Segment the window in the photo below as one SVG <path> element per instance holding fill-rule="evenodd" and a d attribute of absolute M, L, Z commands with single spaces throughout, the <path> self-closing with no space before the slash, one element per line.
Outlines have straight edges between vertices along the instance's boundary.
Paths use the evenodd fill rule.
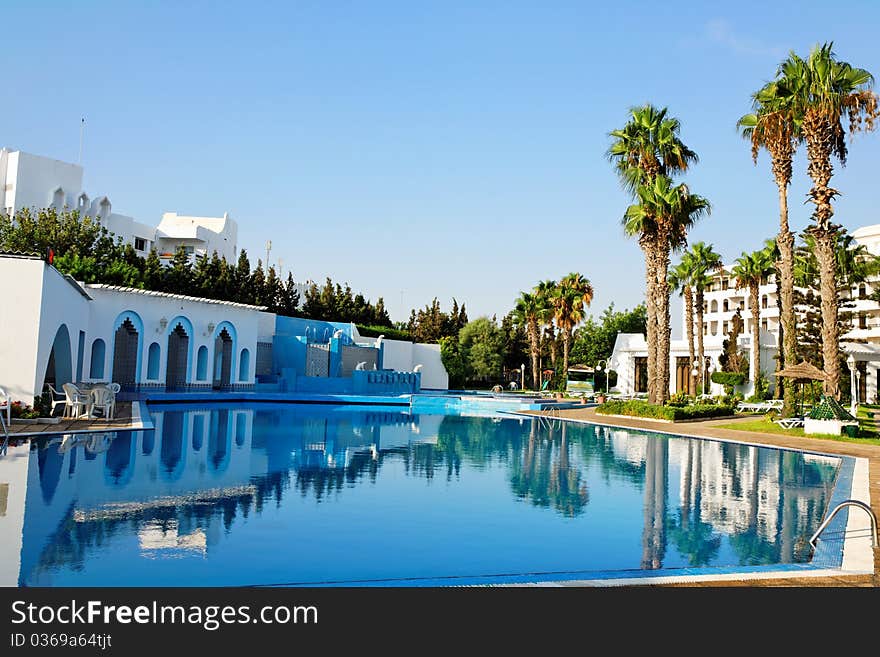
<path fill-rule="evenodd" d="M 150 380 L 159 380 L 160 356 L 160 347 L 158 343 L 154 342 L 150 346 L 148 352 L 148 357 L 147 378 Z"/>
<path fill-rule="evenodd" d="M 767 295 L 763 295 L 762 297 L 761 304 L 762 309 L 766 309 L 768 306 L 768 299 Z"/>
<path fill-rule="evenodd" d="M 139 237 L 134 237 L 134 246 L 135 250 L 140 251 L 146 251 L 146 244 L 147 240 L 143 238 Z"/>
<path fill-rule="evenodd" d="M 90 364 L 90 378 L 95 379 L 102 379 L 104 376 L 105 348 L 105 344 L 103 340 L 99 338 L 94 341 L 92 345 Z"/>
<path fill-rule="evenodd" d="M 239 381 L 247 381 L 249 376 L 249 363 L 250 355 L 248 349 L 243 349 L 240 354 L 239 373 Z"/>
<path fill-rule="evenodd" d="M 858 291 L 858 298 L 862 300 L 866 299 L 867 297 L 866 290 L 866 286 L 863 284 L 859 286 Z"/>
<path fill-rule="evenodd" d="M 192 246 L 185 246 L 184 248 L 187 255 L 193 255 L 194 253 L 194 247 Z"/>
<path fill-rule="evenodd" d="M 728 280 L 727 278 L 723 278 L 722 280 L 721 278 L 721 289 L 723 290 L 727 290 L 728 288 Z"/>
<path fill-rule="evenodd" d="M 704 321 L 703 328 L 703 332 L 704 336 L 707 335 L 708 335 L 708 323 L 705 323 Z"/>
<path fill-rule="evenodd" d="M 711 312 L 713 313 L 717 313 L 718 311 L 718 305 L 717 300 L 712 300 L 711 305 Z"/>
<path fill-rule="evenodd" d="M 768 330 L 768 321 L 766 318 L 762 320 L 761 326 L 764 331 Z"/>
<path fill-rule="evenodd" d="M 723 312 L 728 312 L 729 310 L 729 302 L 726 298 L 723 302 Z"/>
<path fill-rule="evenodd" d="M 723 324 L 722 332 L 723 334 L 727 334 L 728 332 L 728 326 L 729 326 L 728 322 L 725 321 Z"/>
<path fill-rule="evenodd" d="M 859 328 L 862 329 L 866 329 L 867 327 L 867 315 L 864 313 L 860 313 L 859 316 Z"/>
<path fill-rule="evenodd" d="M 207 380 L 207 347 L 203 345 L 199 347 L 197 354 L 197 365 L 196 369 L 197 371 L 196 376 L 197 380 L 202 381 Z"/>

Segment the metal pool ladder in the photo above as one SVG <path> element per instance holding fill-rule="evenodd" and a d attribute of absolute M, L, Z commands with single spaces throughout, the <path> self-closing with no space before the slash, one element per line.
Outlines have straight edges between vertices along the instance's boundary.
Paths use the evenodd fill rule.
<path fill-rule="evenodd" d="M 822 523 L 809 541 L 812 547 L 816 547 L 816 541 L 820 535 L 826 528 L 837 513 L 843 508 L 849 506 L 860 508 L 866 512 L 870 517 L 872 530 L 872 547 L 877 548 L 880 544 L 878 540 L 878 525 L 877 518 L 870 506 L 861 501 L 852 499 L 839 503 Z"/>
<path fill-rule="evenodd" d="M 0 428 L 2 431 L 4 438 L 2 444 L 0 447 L 0 456 L 4 456 L 8 450 L 8 445 L 10 437 L 8 431 L 5 421 L 3 418 L 2 414 L 0 414 Z"/>

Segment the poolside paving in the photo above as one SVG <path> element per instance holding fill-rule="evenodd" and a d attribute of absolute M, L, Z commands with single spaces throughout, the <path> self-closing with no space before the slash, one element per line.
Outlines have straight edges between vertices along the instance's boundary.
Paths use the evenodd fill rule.
<path fill-rule="evenodd" d="M 10 438 L 38 436 L 42 434 L 67 433 L 98 432 L 121 430 L 129 428 L 141 428 L 136 418 L 132 418 L 132 402 L 120 401 L 116 403 L 115 415 L 114 419 L 96 418 L 61 418 L 57 424 L 46 424 L 34 422 L 26 423 L 14 422 L 8 427 Z"/>
<path fill-rule="evenodd" d="M 637 418 L 611 417 L 599 415 L 593 407 L 553 411 L 552 418 L 565 418 L 605 425 L 666 432 L 740 442 L 861 457 L 868 460 L 871 507 L 880 518 L 880 446 L 836 441 L 832 440 L 734 430 L 714 426 L 754 421 L 754 416 L 724 420 L 714 418 L 707 421 L 676 423 L 654 421 Z M 799 586 L 820 587 L 880 587 L 880 547 L 874 547 L 874 574 L 830 577 L 794 577 L 677 583 L 673 584 L 650 584 L 660 586 L 712 587 L 729 586 L 795 587 Z M 548 415 L 539 411 L 531 411 L 527 413 L 542 416 Z"/>

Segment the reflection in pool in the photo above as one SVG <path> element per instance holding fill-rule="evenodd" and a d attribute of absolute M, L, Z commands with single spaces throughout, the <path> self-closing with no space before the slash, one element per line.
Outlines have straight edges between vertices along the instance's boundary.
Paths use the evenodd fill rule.
<path fill-rule="evenodd" d="M 158 406 L 152 409 L 155 431 L 55 437 L 31 445 L 19 585 L 222 585 L 428 581 L 435 583 L 480 582 L 501 575 L 548 580 L 549 573 L 588 574 L 697 567 L 759 565 L 809 561 L 807 540 L 824 516 L 840 460 L 760 447 L 534 419 L 409 414 L 397 408 L 262 404 L 253 406 Z"/>

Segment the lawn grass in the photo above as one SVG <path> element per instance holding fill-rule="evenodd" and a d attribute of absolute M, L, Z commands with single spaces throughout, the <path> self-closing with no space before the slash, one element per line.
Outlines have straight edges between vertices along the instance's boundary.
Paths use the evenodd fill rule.
<path fill-rule="evenodd" d="M 784 435 L 804 438 L 808 440 L 813 438 L 866 445 L 875 445 L 880 446 L 880 438 L 872 422 L 867 421 L 867 416 L 862 414 L 861 408 L 859 413 L 860 425 L 860 437 L 854 438 L 845 435 L 821 434 L 805 434 L 803 428 L 796 428 L 786 429 L 767 419 L 759 418 L 746 422 L 730 422 L 710 425 L 714 428 L 726 429 L 738 431 Z"/>

